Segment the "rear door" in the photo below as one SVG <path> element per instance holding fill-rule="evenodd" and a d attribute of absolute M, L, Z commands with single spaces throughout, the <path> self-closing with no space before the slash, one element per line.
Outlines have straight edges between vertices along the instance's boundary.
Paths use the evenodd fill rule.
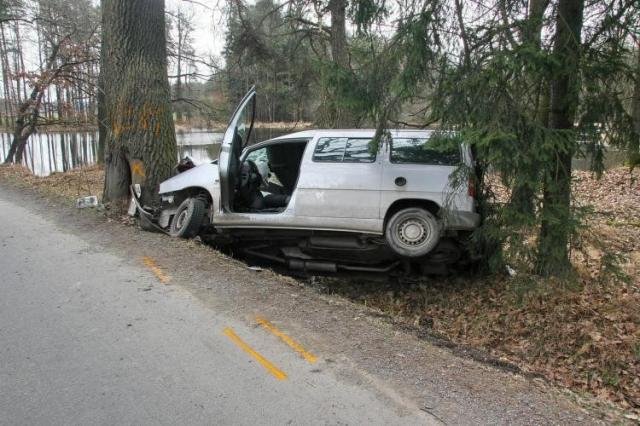
<path fill-rule="evenodd" d="M 444 138 L 439 136 L 435 137 L 433 132 L 416 132 L 416 134 L 400 135 L 394 135 L 391 142 L 385 145 L 381 189 L 381 219 L 385 215 L 389 207 L 394 201 L 402 199 L 411 199 L 430 200 L 442 207 L 459 208 L 459 204 L 467 200 L 460 199 L 459 190 L 454 191 L 450 184 L 450 176 L 456 169 L 462 160 L 460 146 L 447 141 L 447 146 L 443 145 Z"/>
<path fill-rule="evenodd" d="M 252 131 L 255 117 L 256 97 L 255 87 L 252 87 L 242 99 L 231 118 L 223 139 L 218 162 L 220 173 L 221 197 L 221 208 L 229 213 L 232 210 L 237 176 L 239 169 L 239 161 L 242 151 L 247 144 Z"/>
<path fill-rule="evenodd" d="M 348 136 L 342 137 L 331 137 L 319 136 L 312 144 L 312 148 L 306 153 L 304 163 L 298 183 L 295 210 L 297 216 L 328 218 L 378 219 L 380 202 L 381 159 L 371 148 L 371 137 Z"/>

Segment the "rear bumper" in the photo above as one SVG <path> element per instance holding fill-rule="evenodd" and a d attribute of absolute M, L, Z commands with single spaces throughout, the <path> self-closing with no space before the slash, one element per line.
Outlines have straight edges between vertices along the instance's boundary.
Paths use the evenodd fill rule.
<path fill-rule="evenodd" d="M 448 212 L 445 218 L 445 228 L 449 230 L 473 230 L 477 228 L 480 224 L 480 215 L 474 212 L 456 211 Z"/>

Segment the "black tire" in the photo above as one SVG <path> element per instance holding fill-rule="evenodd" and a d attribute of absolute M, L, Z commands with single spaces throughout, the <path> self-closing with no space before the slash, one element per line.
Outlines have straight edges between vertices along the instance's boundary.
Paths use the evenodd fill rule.
<path fill-rule="evenodd" d="M 404 257 L 413 258 L 424 256 L 436 247 L 440 239 L 442 232 L 442 224 L 433 214 L 424 209 L 416 207 L 412 207 L 403 209 L 393 214 L 388 220 L 385 231 L 385 237 L 390 248 L 397 254 Z"/>
<path fill-rule="evenodd" d="M 205 203 L 201 200 L 193 198 L 188 198 L 181 203 L 171 221 L 169 229 L 169 233 L 172 237 L 187 238 L 192 238 L 196 236 L 200 230 L 206 209 Z"/>

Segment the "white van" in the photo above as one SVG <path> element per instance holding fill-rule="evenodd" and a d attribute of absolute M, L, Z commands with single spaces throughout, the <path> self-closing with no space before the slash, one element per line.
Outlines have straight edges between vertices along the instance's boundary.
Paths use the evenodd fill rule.
<path fill-rule="evenodd" d="M 471 152 L 466 145 L 460 144 L 449 150 L 434 149 L 430 142 L 435 132 L 428 130 L 391 130 L 377 147 L 372 143 L 375 130 L 309 130 L 295 133 L 247 146 L 255 113 L 255 91 L 251 90 L 237 108 L 226 131 L 218 160 L 189 169 L 163 182 L 159 187 L 163 206 L 152 215 L 138 207 L 143 215 L 174 236 L 187 238 L 203 233 L 221 242 L 235 245 L 248 254 L 285 264 L 296 269 L 327 271 L 347 270 L 386 271 L 398 265 L 402 259 L 431 263 L 454 263 L 461 255 L 460 238 L 476 228 L 480 219 L 476 212 L 473 185 L 465 181 L 452 186 L 451 175 L 462 166 L 473 167 Z"/>

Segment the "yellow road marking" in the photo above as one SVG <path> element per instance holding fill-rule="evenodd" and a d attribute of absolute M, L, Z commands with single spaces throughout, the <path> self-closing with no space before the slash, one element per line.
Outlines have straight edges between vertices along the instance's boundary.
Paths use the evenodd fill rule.
<path fill-rule="evenodd" d="M 271 323 L 263 317 L 258 316 L 256 319 L 257 323 L 261 325 L 262 327 L 276 336 L 296 352 L 307 361 L 312 364 L 317 361 L 317 357 L 311 353 L 307 351 L 298 343 L 284 333 L 278 329 Z"/>
<path fill-rule="evenodd" d="M 243 341 L 230 327 L 226 327 L 223 331 L 223 334 L 227 336 L 231 341 L 256 360 L 270 373 L 278 380 L 283 380 L 287 379 L 287 374 L 282 371 Z"/>
<path fill-rule="evenodd" d="M 170 281 L 170 277 L 164 273 L 160 267 L 158 266 L 153 258 L 146 256 L 142 257 L 142 261 L 147 268 L 151 270 L 151 271 L 161 283 L 166 284 Z"/>

